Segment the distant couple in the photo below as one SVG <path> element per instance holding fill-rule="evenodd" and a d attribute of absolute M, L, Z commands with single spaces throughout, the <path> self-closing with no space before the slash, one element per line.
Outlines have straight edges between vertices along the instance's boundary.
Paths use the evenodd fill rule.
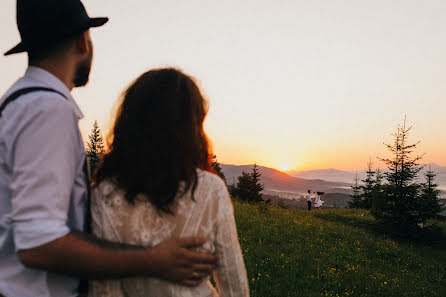
<path fill-rule="evenodd" d="M 308 190 L 308 193 L 305 195 L 306 197 L 308 211 L 311 211 L 312 207 L 312 198 L 315 198 L 314 207 L 320 211 L 321 210 L 320 208 L 324 202 L 324 201 L 321 200 L 321 196 L 325 194 L 325 192 L 315 192 L 311 193 L 311 190 Z"/>
<path fill-rule="evenodd" d="M 232 205 L 224 182 L 210 171 L 209 146 L 202 125 L 207 112 L 205 100 L 193 79 L 176 69 L 161 69 L 148 71 L 135 80 L 123 93 L 108 150 L 95 175 L 92 190 L 88 178 L 88 166 L 78 124 L 83 115 L 70 93 L 73 88 L 84 86 L 88 81 L 94 50 L 88 28 L 102 26 L 108 18 L 89 18 L 80 0 L 17 0 L 17 22 L 23 42 L 5 54 L 28 52 L 29 66 L 24 76 L 17 81 L 0 100 L 0 297 L 64 297 L 79 296 L 80 278 L 90 279 L 88 296 L 130 297 L 135 296 L 154 296 L 158 297 L 181 296 L 199 297 L 222 296 L 249 297 L 246 272 L 238 240 Z M 212 272 L 217 286 L 218 294 L 207 278 Z"/>

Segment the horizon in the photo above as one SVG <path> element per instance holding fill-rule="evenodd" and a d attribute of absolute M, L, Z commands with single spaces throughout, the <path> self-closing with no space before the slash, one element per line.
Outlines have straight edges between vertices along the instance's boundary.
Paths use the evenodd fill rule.
<path fill-rule="evenodd" d="M 270 167 L 263 166 L 259 164 L 255 165 L 266 170 L 275 170 L 288 176 L 301 180 L 312 181 L 316 180 L 336 183 L 353 185 L 355 176 L 355 171 L 347 171 L 334 168 L 327 168 L 312 170 L 298 170 L 284 171 Z M 434 163 L 425 164 L 421 163 L 421 166 L 431 165 L 439 167 L 440 171 L 432 170 L 436 175 L 434 179 L 437 185 L 437 189 L 442 191 L 443 199 L 446 199 L 446 166 L 441 166 Z M 234 175 L 234 171 L 230 168 L 229 172 L 225 172 L 225 166 L 244 167 L 251 167 L 255 164 L 246 164 L 240 165 L 220 163 L 222 170 L 226 177 L 227 184 L 236 184 L 238 174 Z M 273 186 L 269 185 L 269 187 L 265 187 L 266 191 L 289 194 L 294 191 L 288 190 L 281 190 L 275 187 L 282 187 L 279 185 Z M 357 170 L 356 173 L 358 175 L 360 183 L 363 183 L 366 176 L 366 172 L 367 168 L 363 168 L 362 170 Z M 420 181 L 425 179 L 424 172 L 428 168 L 424 167 L 416 179 Z M 336 189 L 345 187 L 337 185 Z M 387 169 L 380 168 L 384 171 L 382 172 L 387 172 Z M 270 174 L 266 174 L 268 181 Z M 248 169 L 242 169 L 246 172 L 249 172 Z M 300 194 L 305 194 L 305 191 L 301 191 Z M 281 180 L 279 176 L 275 175 L 279 180 Z M 330 172 L 335 169 L 335 172 Z"/>
<path fill-rule="evenodd" d="M 328 167 L 319 168 L 313 169 L 304 169 L 302 170 L 298 169 L 294 169 L 284 170 L 276 168 L 263 165 L 258 163 L 244 164 L 232 164 L 224 163 L 220 162 L 217 157 L 217 161 L 220 165 L 233 166 L 251 166 L 256 165 L 260 167 L 263 167 L 273 169 L 287 174 L 295 172 L 321 171 L 335 170 L 348 173 L 352 173 L 356 171 L 357 171 L 358 173 L 367 171 L 367 167 L 365 166 L 356 170 L 346 170 L 338 168 Z M 418 165 L 423 166 L 425 166 L 432 165 L 444 168 L 446 169 L 446 166 L 431 162 L 429 163 L 424 163 L 422 162 Z M 372 166 L 373 169 L 380 169 L 385 171 L 387 169 L 382 167 L 380 168 L 376 168 Z"/>
<path fill-rule="evenodd" d="M 111 21 L 103 27 L 91 30 L 95 54 L 90 81 L 87 87 L 74 90 L 73 95 L 86 116 L 79 124 L 85 141 L 96 119 L 105 137 L 111 123 L 114 104 L 122 91 L 137 76 L 151 68 L 174 66 L 195 77 L 210 106 L 205 127 L 218 161 L 225 164 L 257 164 L 281 171 L 335 169 L 351 171 L 364 169 L 370 156 L 380 168 L 377 158 L 389 156 L 383 143 L 391 143 L 391 135 L 407 114 L 408 124 L 414 127 L 411 137 L 412 142 L 421 141 L 417 152 L 426 155 L 422 162 L 446 166 L 446 138 L 442 137 L 446 123 L 446 21 L 444 14 L 446 3 L 440 0 L 423 3 L 416 1 L 396 0 L 391 2 L 380 0 L 353 2 L 344 0 L 324 1 L 279 1 L 271 2 L 247 1 L 242 3 L 232 0 L 222 3 L 194 0 L 185 3 L 169 0 L 161 2 L 102 0 L 83 0 L 90 16 L 109 16 Z M 2 53 L 21 41 L 15 22 L 15 1 L 3 1 L 0 13 L 1 32 L 0 49 Z M 0 94 L 4 93 L 26 69 L 26 55 L 0 56 Z"/>

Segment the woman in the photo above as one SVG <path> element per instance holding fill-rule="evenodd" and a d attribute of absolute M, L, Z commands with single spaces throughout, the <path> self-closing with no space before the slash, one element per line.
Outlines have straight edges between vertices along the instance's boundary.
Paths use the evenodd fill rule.
<path fill-rule="evenodd" d="M 317 192 L 316 194 L 315 203 L 314 205 L 316 209 L 319 209 L 317 210 L 321 211 L 320 207 L 321 207 L 324 202 L 324 201 L 321 200 L 321 196 L 325 194 L 324 192 Z"/>
<path fill-rule="evenodd" d="M 210 172 L 208 142 L 202 126 L 206 115 L 206 103 L 197 86 L 191 78 L 176 69 L 159 69 L 149 71 L 140 76 L 124 93 L 114 126 L 109 150 L 97 172 L 91 200 L 92 228 L 95 235 L 108 240 L 149 247 L 155 246 L 162 241 L 173 237 L 200 236 L 208 238 L 203 250 L 217 255 L 219 262 L 214 277 L 218 290 L 218 294 L 208 279 L 196 287 L 187 287 L 159 279 L 146 277 L 99 281 L 93 281 L 90 286 L 90 296 L 126 297 L 147 296 L 165 297 L 174 296 L 206 297 L 215 296 L 249 296 L 246 272 L 238 240 L 232 206 L 225 183 L 216 175 Z"/>

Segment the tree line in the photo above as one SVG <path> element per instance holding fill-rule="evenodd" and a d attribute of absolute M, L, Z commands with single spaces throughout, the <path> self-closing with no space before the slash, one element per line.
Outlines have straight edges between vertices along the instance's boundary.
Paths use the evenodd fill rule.
<path fill-rule="evenodd" d="M 354 180 L 352 199 L 349 203 L 349 208 L 357 208 L 370 209 L 371 213 L 379 222 L 389 224 L 401 230 L 416 230 L 422 228 L 429 219 L 443 220 L 446 218 L 440 214 L 444 209 L 439 196 L 440 192 L 435 181 L 436 174 L 429 168 L 424 174 L 424 181 L 420 181 L 419 175 L 424 166 L 420 164 L 423 155 L 415 155 L 415 149 L 420 142 L 409 143 L 408 139 L 412 127 L 407 127 L 405 118 L 403 124 L 399 126 L 393 135 L 393 143 L 385 145 L 391 154 L 390 158 L 379 159 L 387 165 L 387 171 L 383 173 L 380 169 L 373 169 L 373 164 L 371 160 L 367 164 L 366 178 L 360 182 L 357 174 Z"/>
<path fill-rule="evenodd" d="M 261 173 L 260 175 L 257 164 L 253 164 L 251 172 L 242 171 L 241 175 L 237 177 L 237 181 L 235 184 L 231 184 L 227 185 L 231 197 L 238 199 L 242 201 L 253 203 L 263 202 L 264 201 L 262 192 L 265 186 L 260 182 Z M 227 182 L 221 167 L 217 160 L 216 154 L 214 155 L 211 164 L 214 171 L 227 183 Z"/>
<path fill-rule="evenodd" d="M 238 177 L 238 182 L 233 185 L 228 185 L 228 191 L 230 192 L 231 196 L 243 201 L 255 203 L 256 202 L 263 202 L 263 197 L 262 192 L 264 187 L 260 182 L 260 178 L 261 174 L 259 172 L 256 164 L 253 164 L 252 172 L 248 173 L 243 171 L 241 176 Z M 93 173 L 98 165 L 105 151 L 105 147 L 103 137 L 97 121 L 95 121 L 87 142 L 86 154 L 89 162 L 90 172 Z M 226 183 L 226 179 L 221 167 L 217 160 L 217 155 L 212 155 L 211 167 L 215 173 L 219 175 Z"/>
<path fill-rule="evenodd" d="M 412 127 L 406 127 L 406 118 L 401 126 L 400 124 L 393 136 L 393 143 L 385 145 L 391 154 L 391 158 L 379 159 L 388 166 L 385 172 L 373 168 L 372 159 L 367 164 L 366 178 L 360 181 L 357 173 L 352 188 L 353 193 L 348 206 L 352 208 L 370 209 L 371 213 L 379 222 L 392 224 L 402 230 L 413 230 L 422 228 L 429 219 L 445 220 L 441 213 L 445 208 L 440 199 L 438 186 L 435 182 L 435 173 L 429 168 L 424 174 L 424 181 L 420 182 L 419 174 L 424 167 L 419 163 L 423 156 L 415 155 L 415 150 L 419 142 L 409 143 L 408 138 Z M 264 187 L 260 180 L 261 175 L 256 164 L 253 164 L 251 172 L 242 171 L 235 184 L 228 185 L 228 190 L 232 197 L 246 202 L 255 203 L 264 202 L 262 191 Z M 91 172 L 95 170 L 104 152 L 104 142 L 97 121 L 95 121 L 87 144 L 87 154 Z M 226 182 L 225 176 L 216 156 L 212 155 L 211 168 Z"/>

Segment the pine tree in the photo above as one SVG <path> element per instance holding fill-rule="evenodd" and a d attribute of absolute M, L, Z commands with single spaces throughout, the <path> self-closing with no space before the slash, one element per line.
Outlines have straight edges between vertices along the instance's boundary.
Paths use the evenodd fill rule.
<path fill-rule="evenodd" d="M 371 208 L 373 213 L 373 209 L 376 209 L 378 204 L 383 200 L 383 194 L 384 196 L 383 190 L 384 186 L 383 185 L 384 175 L 382 172 L 380 168 L 377 168 L 375 172 L 375 176 L 374 187 L 371 196 Z"/>
<path fill-rule="evenodd" d="M 381 190 L 381 189 L 383 182 L 384 176 L 382 171 L 379 167 L 375 172 L 375 188 L 379 190 Z"/>
<path fill-rule="evenodd" d="M 362 180 L 362 181 L 364 185 L 362 187 L 361 185 L 362 192 L 361 196 L 362 204 L 362 208 L 369 209 L 372 207 L 372 198 L 373 192 L 375 189 L 375 181 L 376 183 L 375 177 L 376 171 L 373 170 L 372 167 L 373 164 L 370 157 L 370 159 L 367 164 L 366 179 Z"/>
<path fill-rule="evenodd" d="M 422 212 L 426 218 L 444 219 L 445 218 L 439 214 L 444 210 L 444 206 L 440 203 L 439 195 L 440 191 L 436 188 L 439 186 L 435 183 L 435 178 L 437 174 L 432 171 L 430 166 L 428 170 L 424 175 L 426 182 L 421 185 L 421 196 L 419 199 L 419 207 Z"/>
<path fill-rule="evenodd" d="M 101 133 L 101 131 L 98 125 L 97 121 L 95 121 L 92 128 L 91 133 L 88 137 L 89 138 L 89 142 L 87 144 L 87 156 L 89 160 L 90 170 L 91 173 L 93 173 L 104 153 L 104 142 Z"/>
<path fill-rule="evenodd" d="M 228 184 L 227 186 L 229 194 L 230 194 L 231 198 L 235 198 L 238 197 L 237 188 L 236 184 Z"/>
<path fill-rule="evenodd" d="M 417 227 L 424 222 L 424 216 L 420 212 L 419 208 L 418 195 L 420 185 L 416 182 L 418 173 L 422 168 L 418 163 L 422 157 L 418 155 L 413 156 L 414 151 L 419 142 L 412 144 L 408 144 L 408 137 L 412 127 L 407 128 L 405 118 L 403 125 L 397 127 L 397 132 L 393 134 L 394 140 L 393 144 L 386 144 L 386 146 L 393 155 L 392 159 L 381 159 L 387 164 L 389 172 L 384 173 L 387 183 L 384 187 L 384 193 L 381 200 L 375 201 L 372 213 L 376 218 L 382 221 L 391 223 L 401 229 L 412 229 Z"/>
<path fill-rule="evenodd" d="M 252 180 L 252 184 L 253 202 L 259 202 L 263 201 L 263 196 L 262 192 L 264 188 L 263 184 L 261 184 L 260 179 L 261 174 L 258 171 L 257 166 L 258 165 L 254 164 L 252 170 L 251 176 Z"/>
<path fill-rule="evenodd" d="M 362 204 L 361 187 L 359 184 L 359 177 L 357 171 L 354 180 L 354 184 L 355 185 L 351 186 L 353 193 L 354 194 L 350 195 L 352 198 L 352 200 L 348 202 L 348 207 L 351 208 L 362 208 Z"/>
<path fill-rule="evenodd" d="M 215 156 L 214 154 L 212 160 L 211 165 L 212 169 L 223 179 L 226 184 L 226 179 L 221 167 L 219 163 L 218 162 L 216 154 Z"/>
<path fill-rule="evenodd" d="M 238 177 L 238 181 L 233 191 L 233 196 L 237 197 L 241 200 L 253 203 L 262 202 L 263 200 L 263 194 L 261 193 L 265 187 L 260 183 L 260 178 L 261 174 L 258 171 L 256 163 L 253 168 L 251 173 L 247 173 L 243 171 L 241 176 Z"/>
<path fill-rule="evenodd" d="M 232 195 L 243 201 L 251 201 L 251 197 L 252 179 L 251 174 L 247 173 L 244 171 L 242 171 L 241 175 L 237 177 L 238 180 L 236 184 Z"/>

